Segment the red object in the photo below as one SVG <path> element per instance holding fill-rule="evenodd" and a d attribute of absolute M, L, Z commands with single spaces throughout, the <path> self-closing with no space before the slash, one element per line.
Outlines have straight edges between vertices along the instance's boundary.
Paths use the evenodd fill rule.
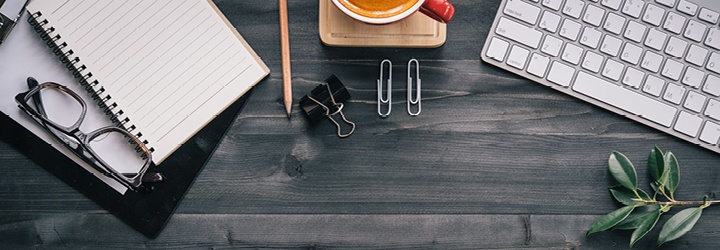
<path fill-rule="evenodd" d="M 446 0 L 426 0 L 420 8 L 419 11 L 428 16 L 434 19 L 443 23 L 448 23 L 452 18 L 454 16 L 455 10 L 452 4 L 451 4 Z"/>

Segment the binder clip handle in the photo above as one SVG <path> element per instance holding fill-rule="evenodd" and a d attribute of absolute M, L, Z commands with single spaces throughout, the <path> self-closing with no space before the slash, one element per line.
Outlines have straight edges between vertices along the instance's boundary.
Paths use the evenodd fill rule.
<path fill-rule="evenodd" d="M 315 122 L 324 116 L 330 120 L 337 128 L 337 137 L 344 138 L 348 137 L 354 133 L 356 125 L 347 119 L 342 111 L 344 107 L 344 102 L 350 98 L 349 92 L 347 90 L 340 80 L 333 74 L 324 81 L 328 84 L 320 84 L 308 94 L 300 99 L 300 105 L 311 121 L 311 122 Z M 350 126 L 349 132 L 344 133 L 341 124 L 336 121 L 333 116 L 339 115 L 344 123 Z"/>

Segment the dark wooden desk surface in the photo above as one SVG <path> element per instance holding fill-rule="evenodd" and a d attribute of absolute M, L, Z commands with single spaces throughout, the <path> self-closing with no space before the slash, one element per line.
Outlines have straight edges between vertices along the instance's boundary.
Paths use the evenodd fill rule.
<path fill-rule="evenodd" d="M 586 238 L 585 232 L 597 218 L 617 208 L 606 188 L 612 184 L 605 162 L 612 149 L 626 153 L 638 166 L 643 186 L 647 183 L 645 160 L 653 145 L 672 150 L 680 160 L 682 180 L 677 196 L 695 200 L 706 194 L 714 198 L 720 190 L 720 156 L 482 63 L 478 57 L 500 0 L 453 0 L 458 12 L 448 29 L 448 42 L 438 49 L 394 49 L 336 48 L 323 46 L 317 37 L 318 4 L 317 0 L 290 0 L 289 7 L 295 101 L 331 74 L 337 74 L 353 94 L 345 109 L 349 119 L 357 123 L 357 131 L 349 139 L 338 139 L 329 120 L 310 127 L 296 103 L 291 120 L 285 116 L 282 103 L 279 29 L 276 2 L 251 0 L 240 1 L 218 0 L 217 5 L 270 67 L 273 73 L 256 87 L 236 121 L 160 236 L 151 240 L 141 235 L 41 168 L 7 144 L 0 141 L 0 247 L 43 248 L 224 248 L 228 247 L 279 248 L 351 247 L 356 248 L 613 248 L 628 248 L 629 232 L 600 233 Z M 423 85 L 423 111 L 419 117 L 411 117 L 404 112 L 404 87 L 395 87 L 395 110 L 387 120 L 376 115 L 375 84 L 379 62 L 386 57 L 401 65 L 414 56 L 421 62 Z M 719 208 L 709 207 L 693 231 L 663 248 L 717 248 Z M 638 248 L 653 248 L 658 228 L 638 244 Z M 403 83 L 404 73 L 397 73 L 396 80 Z M 398 65 L 396 72 L 406 69 Z"/>

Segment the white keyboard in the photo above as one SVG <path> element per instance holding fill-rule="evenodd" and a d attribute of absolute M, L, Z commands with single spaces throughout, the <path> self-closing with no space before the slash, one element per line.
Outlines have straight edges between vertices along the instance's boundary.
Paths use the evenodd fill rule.
<path fill-rule="evenodd" d="M 636 121 L 720 153 L 718 142 L 720 138 L 720 46 L 720 0 L 503 0 L 498 11 L 481 55 L 482 60 L 531 80 L 630 118 Z"/>

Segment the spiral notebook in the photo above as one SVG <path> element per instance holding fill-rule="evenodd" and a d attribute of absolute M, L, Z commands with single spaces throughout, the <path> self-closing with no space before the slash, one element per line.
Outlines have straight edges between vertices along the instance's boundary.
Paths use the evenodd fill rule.
<path fill-rule="evenodd" d="M 155 237 L 165 224 L 244 103 L 244 96 L 257 83 L 270 73 L 268 68 L 210 0 L 107 1 L 59 0 L 33 0 L 27 7 L 28 22 L 19 25 L 0 50 L 1 55 L 15 60 L 0 62 L 0 81 L 5 92 L 0 94 L 0 128 L 4 131 L 0 137 L 11 143 L 39 164 L 147 236 Z M 89 167 L 31 122 L 12 102 L 12 96 L 27 89 L 22 80 L 29 75 L 47 77 L 41 81 L 61 81 L 78 92 L 85 89 L 89 97 L 97 100 L 97 119 L 122 126 L 136 135 L 152 150 L 154 164 L 150 170 L 164 173 L 168 179 L 150 193 L 139 193 L 128 191 L 120 184 Z M 51 71 L 65 71 L 65 74 L 47 73 Z M 56 64 L 46 65 L 47 60 L 54 60 Z M 37 50 L 36 46 L 48 46 L 43 50 Z M 31 38 L 31 28 L 37 33 Z M 77 78 L 68 80 L 66 74 Z"/>
<path fill-rule="evenodd" d="M 269 71 L 242 39 L 218 13 L 212 2 L 205 0 L 120 1 L 34 0 L 27 7 L 39 32 L 48 40 L 55 52 L 87 89 L 91 91 L 118 123 L 138 136 L 152 150 L 155 163 L 159 164 L 179 146 L 266 75 Z"/>

